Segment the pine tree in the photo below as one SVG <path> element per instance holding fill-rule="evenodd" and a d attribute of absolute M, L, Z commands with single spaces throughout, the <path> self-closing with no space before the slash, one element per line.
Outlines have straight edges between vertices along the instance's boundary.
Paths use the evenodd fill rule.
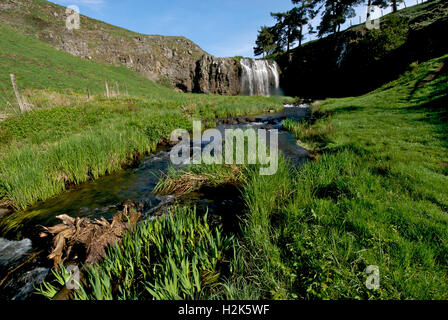
<path fill-rule="evenodd" d="M 258 35 L 256 42 L 256 46 L 254 48 L 254 52 L 255 56 L 258 56 L 263 55 L 263 59 L 266 55 L 268 55 L 274 52 L 275 48 L 274 35 L 272 28 L 266 27 L 268 26 L 264 26 L 259 30 Z"/>
<path fill-rule="evenodd" d="M 347 19 L 355 16 L 355 12 L 354 7 L 364 2 L 364 0 L 319 0 L 315 2 L 322 4 L 321 8 L 323 9 L 322 18 L 321 22 L 318 28 L 319 32 L 319 38 L 327 34 L 340 32 L 341 25 L 345 23 Z"/>
<path fill-rule="evenodd" d="M 308 24 L 310 20 L 314 18 L 315 17 L 317 13 L 315 9 L 315 1 L 309 0 L 292 0 L 293 5 L 294 4 L 298 4 L 298 6 L 297 7 L 293 9 L 295 15 L 296 13 L 299 27 L 298 33 L 300 34 L 298 35 L 299 47 L 300 47 L 304 38 L 303 32 L 304 28 L 304 26 Z"/>

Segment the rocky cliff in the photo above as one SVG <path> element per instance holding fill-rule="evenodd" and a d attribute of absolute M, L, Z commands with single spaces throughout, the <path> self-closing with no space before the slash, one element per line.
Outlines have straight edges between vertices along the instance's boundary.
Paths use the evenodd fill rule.
<path fill-rule="evenodd" d="M 208 54 L 193 42 L 183 37 L 173 37 L 141 34 L 117 27 L 81 15 L 80 30 L 68 30 L 65 25 L 67 15 L 64 7 L 42 0 L 0 0 L 0 21 L 22 32 L 33 35 L 57 49 L 65 51 L 73 55 L 99 62 L 117 65 L 121 64 L 140 73 L 149 79 L 174 87 L 185 92 L 196 92 L 234 95 L 239 94 L 239 73 L 238 62 L 234 59 L 216 58 Z"/>
<path fill-rule="evenodd" d="M 216 58 L 209 55 L 205 55 L 196 63 L 196 68 L 194 82 L 194 92 L 209 94 L 213 93 L 227 95 L 236 95 L 240 94 L 241 80 L 241 69 L 240 62 L 235 59 L 230 58 Z"/>
<path fill-rule="evenodd" d="M 282 71 L 281 85 L 286 95 L 318 98 L 332 96 L 346 96 L 362 94 L 370 91 L 395 78 L 406 70 L 409 65 L 414 62 L 422 62 L 441 55 L 448 51 L 448 0 L 436 0 L 406 9 L 400 11 L 396 14 L 387 15 L 381 21 L 380 30 L 369 30 L 363 25 L 354 26 L 346 31 L 332 36 L 308 43 L 293 51 L 291 60 L 285 55 L 277 57 Z"/>

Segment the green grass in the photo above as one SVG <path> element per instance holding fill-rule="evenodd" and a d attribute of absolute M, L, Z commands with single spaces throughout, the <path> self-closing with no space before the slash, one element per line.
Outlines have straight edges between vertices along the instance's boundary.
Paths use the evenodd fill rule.
<path fill-rule="evenodd" d="M 69 90 L 78 93 L 86 94 L 89 88 L 92 94 L 105 94 L 105 82 L 107 81 L 111 90 L 115 90 L 115 82 L 119 83 L 122 93 L 127 85 L 129 95 L 144 94 L 158 89 L 158 96 L 169 93 L 168 89 L 163 90 L 163 86 L 158 85 L 146 79 L 141 75 L 123 66 L 119 67 L 108 65 L 103 65 L 56 50 L 32 36 L 23 35 L 4 25 L 0 25 L 0 46 L 2 50 L 0 54 L 0 91 L 3 95 L 12 96 L 11 85 L 9 77 L 10 73 L 15 74 L 19 88 L 50 89 L 62 92 Z M 9 101 L 12 105 L 14 101 Z"/>
<path fill-rule="evenodd" d="M 82 284 L 82 288 L 76 292 L 75 298 L 81 300 L 168 300 L 203 299 L 212 294 L 221 285 L 222 273 L 228 272 L 228 257 L 231 256 L 233 237 L 224 236 L 219 229 L 212 230 L 208 225 L 206 216 L 198 217 L 194 210 L 175 207 L 171 212 L 171 217 L 142 222 L 133 233 L 125 236 L 121 245 L 109 250 L 106 259 L 99 264 L 88 268 L 86 279 Z M 56 279 L 55 283 L 44 283 L 38 291 L 49 298 L 53 298 L 69 277 L 63 268 L 61 272 L 55 272 Z"/>
<path fill-rule="evenodd" d="M 212 290 L 204 288 L 193 293 L 187 290 L 197 278 L 184 262 L 155 264 L 156 268 L 162 267 L 158 285 L 152 277 L 148 288 L 158 288 L 146 295 L 141 288 L 149 283 L 134 277 L 134 270 L 145 270 L 152 264 L 138 255 L 134 258 L 133 251 L 148 241 L 147 232 L 130 235 L 123 247 L 112 249 L 106 261 L 92 268 L 88 276 L 87 291 L 78 292 L 78 299 L 115 298 L 138 299 L 142 298 L 275 299 L 447 299 L 448 285 L 448 238 L 447 115 L 446 107 L 448 75 L 440 70 L 441 63 L 448 63 L 448 55 L 419 65 L 414 63 L 407 73 L 395 81 L 365 96 L 341 99 L 328 99 L 315 108 L 309 122 L 288 120 L 285 126 L 318 154 L 317 161 L 296 168 L 281 158 L 277 175 L 260 177 L 258 166 L 239 167 L 242 196 L 246 205 L 240 235 L 232 241 L 226 256 L 230 261 L 226 268 L 231 273 L 221 273 Z M 217 176 L 207 180 L 211 184 L 228 182 L 229 168 L 224 166 L 194 166 L 185 172 L 168 175 L 174 181 L 182 181 L 182 176 Z M 364 271 L 370 265 L 378 266 L 380 271 L 380 289 L 375 291 L 368 290 L 365 284 L 367 277 Z M 159 227 L 157 233 L 160 238 L 172 236 L 172 232 Z M 47 296 L 53 296 L 56 290 L 46 283 Z M 190 262 L 196 256 L 196 251 L 183 256 Z M 186 225 L 195 225 L 194 220 L 178 225 L 180 231 Z M 182 290 L 172 285 L 176 276 L 183 279 L 177 281 Z M 114 283 L 119 285 L 118 293 L 110 294 Z M 162 189 L 171 186 L 163 181 L 158 185 Z M 189 186 L 188 191 L 194 191 L 202 185 Z M 176 243 L 183 241 L 183 236 L 175 236 Z M 143 230 L 153 223 L 144 222 Z M 186 218 L 179 212 L 181 222 Z M 105 281 L 101 280 L 100 275 L 106 275 Z M 130 274 L 129 280 L 123 274 Z"/>
<path fill-rule="evenodd" d="M 294 193 L 279 212 L 281 236 L 277 245 L 282 251 L 283 260 L 297 277 L 289 291 L 295 296 L 310 299 L 360 298 L 401 299 L 447 299 L 448 232 L 447 121 L 448 76 L 446 71 L 438 74 L 431 82 L 425 83 L 425 79 L 439 69 L 442 63 L 448 64 L 448 55 L 419 65 L 414 64 L 406 74 L 399 79 L 367 95 L 354 98 L 325 100 L 320 107 L 319 115 L 327 115 L 313 124 L 288 122 L 288 126 L 304 142 L 312 146 L 322 154 L 319 160 L 298 170 L 291 182 L 291 189 Z M 379 265 L 381 277 L 381 290 L 369 292 L 364 285 L 366 276 L 363 272 L 368 265 Z"/>
<path fill-rule="evenodd" d="M 270 109 L 281 109 L 281 98 L 208 96 L 196 94 L 181 94 L 157 84 L 126 68 L 102 65 L 55 50 L 32 37 L 21 35 L 5 27 L 0 27 L 0 44 L 7 49 L 0 54 L 0 88 L 4 93 L 0 102 L 0 113 L 7 114 L 8 118 L 0 123 L 0 202 L 7 202 L 18 208 L 24 208 L 41 200 L 45 200 L 63 191 L 67 185 L 80 183 L 117 170 L 140 155 L 153 151 L 160 140 L 167 139 L 175 128 L 191 129 L 193 119 L 202 119 L 206 126 L 215 126 L 215 118 L 224 118 L 237 115 L 263 113 Z M 10 71 L 16 74 L 19 87 L 26 100 L 35 106 L 32 112 L 18 114 L 13 102 L 13 93 L 8 79 Z M 104 80 L 127 84 L 129 96 L 118 96 L 108 99 L 104 97 Z M 87 100 L 86 89 L 91 88 L 92 97 Z M 12 106 L 8 108 L 6 101 Z"/>

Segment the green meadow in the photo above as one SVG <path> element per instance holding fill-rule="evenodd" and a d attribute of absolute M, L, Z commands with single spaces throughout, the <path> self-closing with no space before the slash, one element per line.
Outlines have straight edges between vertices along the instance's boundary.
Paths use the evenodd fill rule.
<path fill-rule="evenodd" d="M 281 158 L 277 175 L 259 176 L 258 166 L 233 167 L 225 166 L 192 166 L 185 171 L 171 172 L 159 184 L 157 192 L 191 192 L 206 186 L 238 184 L 245 204 L 244 217 L 240 225 L 240 234 L 224 239 L 219 230 L 206 229 L 210 242 L 227 243 L 212 251 L 211 258 L 221 257 L 216 264 L 200 258 L 208 249 L 201 244 L 203 236 L 194 237 L 198 251 L 186 253 L 188 246 L 166 253 L 150 244 L 156 234 L 170 244 L 173 232 L 156 226 L 161 224 L 177 229 L 176 244 L 189 235 L 196 215 L 190 212 L 186 221 L 184 214 L 192 209 L 176 207 L 164 222 L 146 222 L 119 247 L 111 249 L 105 261 L 90 268 L 76 299 L 166 299 L 395 299 L 448 299 L 448 222 L 447 119 L 448 76 L 441 68 L 448 60 L 448 55 L 420 64 L 414 63 L 402 77 L 364 96 L 339 99 L 329 99 L 313 105 L 311 118 L 301 121 L 286 120 L 284 126 L 297 136 L 299 144 L 305 145 L 314 152 L 317 160 L 296 168 Z M 368 290 L 366 268 L 373 265 L 380 269 L 380 290 Z M 38 290 L 51 299 L 68 276 L 56 273 L 60 282 L 46 283 Z M 135 247 L 145 253 L 146 261 L 140 256 L 128 258 Z M 147 271 L 151 263 L 165 271 L 157 275 Z M 114 282 L 120 287 L 114 290 Z"/>
<path fill-rule="evenodd" d="M 318 160 L 293 169 L 283 162 L 278 175 L 260 178 L 254 171 L 242 192 L 248 207 L 249 217 L 242 227 L 246 234 L 242 244 L 247 260 L 242 270 L 231 278 L 233 298 L 253 297 L 316 299 L 446 299 L 448 290 L 448 218 L 447 123 L 448 74 L 440 68 L 448 62 L 448 55 L 420 64 L 414 63 L 402 77 L 367 95 L 341 99 L 328 99 L 313 107 L 313 114 L 308 121 L 285 121 L 285 127 L 296 135 L 300 142 L 315 152 Z M 365 287 L 367 276 L 364 272 L 369 265 L 378 266 L 380 271 L 380 289 L 371 291 Z M 247 274 L 254 274 L 259 281 L 246 281 Z M 242 292 L 253 293 L 260 292 L 255 297 L 238 294 Z M 257 284 L 253 290 L 243 291 L 240 287 L 252 286 Z"/>
<path fill-rule="evenodd" d="M 216 119 L 239 115 L 262 113 L 272 109 L 279 110 L 282 106 L 282 98 L 211 96 L 179 93 L 155 83 L 124 67 L 102 65 L 55 50 L 31 36 L 20 35 L 5 27 L 0 27 L 0 46 L 8 49 L 0 53 L 0 88 L 4 93 L 0 102 L 0 113 L 9 116 L 0 123 L 0 203 L 8 204 L 18 209 L 23 209 L 41 200 L 45 200 L 61 192 L 69 185 L 81 183 L 118 170 L 138 157 L 154 150 L 160 141 L 168 139 L 175 128 L 191 129 L 193 119 L 202 119 L 206 126 L 214 126 Z M 32 112 L 19 114 L 9 78 L 10 72 L 16 75 L 19 88 L 26 102 L 33 105 Z M 109 99 L 105 97 L 105 81 L 108 81 L 112 95 Z M 92 93 L 89 99 L 88 90 Z"/>
<path fill-rule="evenodd" d="M 167 218 L 141 222 L 135 231 L 126 235 L 121 245 L 109 249 L 105 261 L 89 267 L 75 299 L 448 299 L 448 112 L 448 55 L 422 63 L 413 63 L 401 77 L 366 95 L 339 99 L 329 99 L 313 104 L 310 117 L 301 121 L 285 120 L 284 127 L 296 136 L 298 143 L 312 152 L 317 160 L 295 167 L 281 157 L 278 172 L 271 176 L 259 176 L 259 166 L 194 166 L 182 172 L 170 171 L 155 190 L 161 194 L 194 192 L 204 186 L 213 187 L 230 184 L 239 186 L 244 205 L 239 234 L 231 236 L 209 226 L 206 217 L 199 216 L 194 208 L 175 206 Z M 109 174 L 151 152 L 177 128 L 192 129 L 192 119 L 201 119 L 207 128 L 215 126 L 217 119 L 282 109 L 282 103 L 292 98 L 233 97 L 178 93 L 123 67 L 102 65 L 55 50 L 33 37 L 18 34 L 4 25 L 0 27 L 0 74 L 0 147 L 0 204 L 14 207 L 17 211 L 61 193 L 68 187 Z M 37 290 L 48 298 L 54 297 L 68 276 L 63 267 L 60 273 L 54 271 L 55 281 L 46 282 Z M 10 73 L 15 73 L 21 94 L 33 110 L 21 114 L 15 101 L 9 78 Z M 366 286 L 366 267 L 378 266 L 380 273 L 380 290 L 369 290 Z M 105 81 L 109 84 L 112 97 L 105 98 Z"/>

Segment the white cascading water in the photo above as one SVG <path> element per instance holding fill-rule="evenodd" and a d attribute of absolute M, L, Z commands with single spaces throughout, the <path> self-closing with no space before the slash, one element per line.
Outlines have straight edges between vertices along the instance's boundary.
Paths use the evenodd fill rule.
<path fill-rule="evenodd" d="M 279 94 L 280 84 L 279 67 L 275 61 L 267 60 L 241 59 L 242 72 L 241 85 L 241 93 L 244 95 L 253 95 L 270 96 Z"/>

